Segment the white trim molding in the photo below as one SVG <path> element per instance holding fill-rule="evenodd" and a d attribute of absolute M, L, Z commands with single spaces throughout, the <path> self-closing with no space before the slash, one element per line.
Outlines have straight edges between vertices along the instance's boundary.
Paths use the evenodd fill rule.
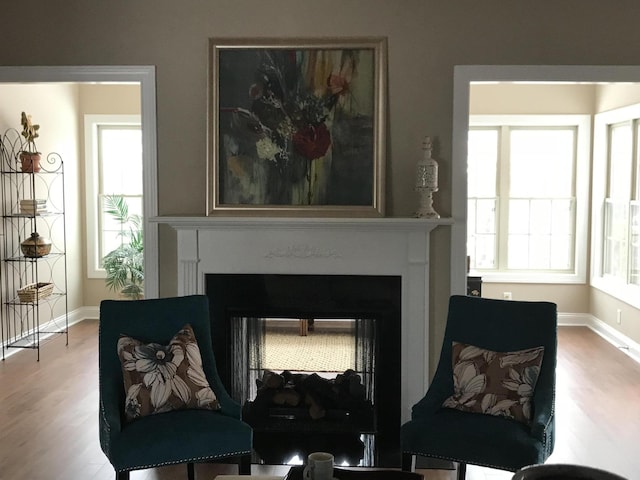
<path fill-rule="evenodd" d="M 640 344 L 625 335 L 601 320 L 590 314 L 586 313 L 558 313 L 558 326 L 585 326 L 589 328 L 618 349 L 629 356 L 636 361 L 640 363 Z"/>
<path fill-rule="evenodd" d="M 68 313 L 68 327 L 88 319 L 99 319 L 99 307 L 81 307 Z M 50 320 L 44 324 L 40 325 L 40 329 L 47 332 L 40 335 L 40 342 L 47 338 L 58 335 L 57 331 L 62 331 L 61 327 L 65 322 L 64 316 L 60 316 Z M 4 359 L 8 358 L 13 355 L 21 351 L 28 350 L 28 348 L 6 348 L 6 345 L 11 343 L 14 339 L 10 339 L 2 345 L 4 349 Z"/>
<path fill-rule="evenodd" d="M 84 164 L 85 168 L 84 178 L 85 184 L 85 197 L 86 243 L 87 247 L 86 258 L 87 278 L 106 278 L 106 271 L 100 265 L 102 255 L 100 255 L 99 240 L 101 234 L 100 225 L 100 214 L 99 197 L 101 190 L 100 183 L 101 167 L 99 157 L 99 128 L 105 125 L 128 126 L 141 127 L 141 115 L 135 114 L 85 114 L 83 120 L 84 126 L 85 160 Z"/>
<path fill-rule="evenodd" d="M 631 121 L 640 118 L 640 104 L 635 104 L 596 114 L 594 118 L 594 132 L 593 167 L 592 200 L 591 237 L 592 241 L 591 258 L 591 285 L 605 293 L 640 310 L 640 286 L 631 283 L 626 279 L 606 275 L 603 271 L 603 262 L 605 246 L 605 228 L 606 222 L 604 205 L 607 198 L 607 187 L 609 176 L 608 168 L 609 132 L 609 126 L 622 122 Z M 627 242 L 633 238 L 630 231 L 627 235 Z"/>

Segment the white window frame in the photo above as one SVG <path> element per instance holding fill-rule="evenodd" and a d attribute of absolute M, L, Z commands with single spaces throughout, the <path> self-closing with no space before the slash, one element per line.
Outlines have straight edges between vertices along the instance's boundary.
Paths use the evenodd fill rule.
<path fill-rule="evenodd" d="M 478 127 L 493 127 L 501 125 L 506 125 L 516 127 L 541 127 L 568 126 L 577 128 L 576 151 L 576 176 L 575 205 L 576 215 L 574 261 L 574 273 L 536 272 L 494 272 L 482 271 L 483 282 L 492 283 L 547 283 L 570 284 L 585 284 L 587 280 L 588 238 L 589 179 L 591 128 L 591 115 L 543 115 L 533 114 L 531 115 L 469 115 L 469 126 Z"/>
<path fill-rule="evenodd" d="M 594 116 L 594 150 L 592 196 L 592 257 L 591 262 L 592 266 L 591 285 L 609 295 L 627 303 L 636 308 L 640 308 L 640 286 L 634 285 L 616 277 L 604 275 L 603 268 L 605 221 L 604 203 L 607 196 L 608 180 L 608 166 L 609 126 L 631 120 L 640 118 L 640 103 L 600 113 Z M 638 162 L 637 151 L 633 158 L 633 162 Z M 633 127 L 633 136 L 637 130 Z"/>
<path fill-rule="evenodd" d="M 126 125 L 141 126 L 141 115 L 117 115 L 107 114 L 103 115 L 87 114 L 84 118 L 85 164 L 85 191 L 87 262 L 87 277 L 102 279 L 106 278 L 106 271 L 100 266 L 99 249 L 98 245 L 99 239 L 99 230 L 100 226 L 98 209 L 99 205 L 98 201 L 99 187 L 98 149 L 97 136 L 99 126 L 108 125 Z"/>

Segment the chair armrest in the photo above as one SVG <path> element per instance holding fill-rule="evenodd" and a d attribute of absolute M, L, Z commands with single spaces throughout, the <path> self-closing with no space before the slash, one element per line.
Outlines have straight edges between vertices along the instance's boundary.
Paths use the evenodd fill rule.
<path fill-rule="evenodd" d="M 242 410 L 242 406 L 230 396 L 219 376 L 217 370 L 214 370 L 210 375 L 209 381 L 211 387 L 215 393 L 221 407 L 220 412 L 224 415 L 241 420 Z"/>
<path fill-rule="evenodd" d="M 110 447 L 115 435 L 121 431 L 122 427 L 122 418 L 117 399 L 121 397 L 117 392 L 109 391 L 113 389 L 101 385 L 99 403 L 99 435 L 101 448 L 108 458 L 110 458 Z"/>
<path fill-rule="evenodd" d="M 425 416 L 429 416 L 442 407 L 442 403 L 452 394 L 450 387 L 443 382 L 439 382 L 434 379 L 424 397 L 412 407 L 412 419 L 416 419 Z"/>
<path fill-rule="evenodd" d="M 540 412 L 535 414 L 532 420 L 531 429 L 532 435 L 536 438 L 543 440 L 545 435 L 550 429 L 551 424 L 553 420 L 553 415 L 549 412 Z"/>
<path fill-rule="evenodd" d="M 549 434 L 552 428 L 552 424 L 554 417 L 554 413 L 555 395 L 553 389 L 550 390 L 538 391 L 534 394 L 534 410 L 531 425 L 531 432 L 534 437 L 544 441 L 545 435 Z"/>
<path fill-rule="evenodd" d="M 213 388 L 220 403 L 221 408 L 220 412 L 224 415 L 239 419 L 241 419 L 242 413 L 242 409 L 241 405 L 232 398 L 229 395 L 224 387 L 220 388 Z"/>

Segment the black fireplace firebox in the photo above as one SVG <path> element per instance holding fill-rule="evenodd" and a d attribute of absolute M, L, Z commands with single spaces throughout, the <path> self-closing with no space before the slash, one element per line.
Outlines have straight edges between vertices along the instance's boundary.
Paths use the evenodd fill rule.
<path fill-rule="evenodd" d="M 254 462 L 271 464 L 284 463 L 297 454 L 302 460 L 310 451 L 325 450 L 333 452 L 338 462 L 344 465 L 395 467 L 400 466 L 400 447 L 399 440 L 401 393 L 401 276 L 337 275 L 221 274 L 206 274 L 206 291 L 210 304 L 214 351 L 223 383 L 232 396 L 244 406 L 244 419 L 254 427 Z M 286 412 L 277 419 L 258 418 L 251 408 L 255 389 L 251 387 L 257 374 L 246 366 L 259 343 L 261 322 L 255 320 L 264 318 L 337 319 L 353 319 L 356 325 L 355 338 L 358 353 L 356 363 L 367 394 L 366 405 L 352 412 L 334 411 L 322 419 L 299 418 Z M 312 376 L 303 380 L 308 383 L 314 380 Z"/>

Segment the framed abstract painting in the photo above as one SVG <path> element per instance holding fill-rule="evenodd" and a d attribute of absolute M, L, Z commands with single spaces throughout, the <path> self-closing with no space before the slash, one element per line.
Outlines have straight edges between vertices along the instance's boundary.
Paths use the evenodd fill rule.
<path fill-rule="evenodd" d="M 367 216 L 384 216 L 384 196 L 387 51 L 385 38 L 301 39 L 225 39 L 210 39 L 209 145 L 207 209 L 209 215 Z"/>

